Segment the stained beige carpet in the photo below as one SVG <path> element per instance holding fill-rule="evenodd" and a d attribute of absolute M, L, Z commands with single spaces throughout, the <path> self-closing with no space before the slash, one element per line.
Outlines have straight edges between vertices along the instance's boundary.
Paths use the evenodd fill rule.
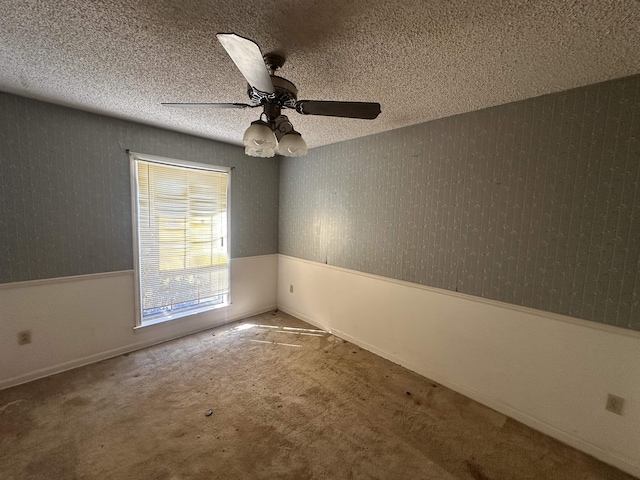
<path fill-rule="evenodd" d="M 481 479 L 629 479 L 627 475 L 409 371 L 283 313 L 268 313 L 222 328 L 198 334 L 6 390 L 0 391 L 0 478 L 7 479 Z"/>

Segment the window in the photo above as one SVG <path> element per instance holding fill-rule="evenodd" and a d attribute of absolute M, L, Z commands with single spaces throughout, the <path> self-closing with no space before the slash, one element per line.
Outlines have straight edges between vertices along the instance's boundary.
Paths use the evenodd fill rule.
<path fill-rule="evenodd" d="M 228 305 L 229 299 L 228 191 L 230 169 L 134 153 L 130 153 L 132 179 L 135 265 L 137 285 L 137 326 L 145 326 Z"/>

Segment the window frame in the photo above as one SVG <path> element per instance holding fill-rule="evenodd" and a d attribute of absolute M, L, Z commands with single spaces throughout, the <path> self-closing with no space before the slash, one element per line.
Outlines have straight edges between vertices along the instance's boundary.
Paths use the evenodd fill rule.
<path fill-rule="evenodd" d="M 231 220 L 230 209 L 231 187 L 231 176 L 232 168 L 223 166 L 202 163 L 128 151 L 129 156 L 131 187 L 131 203 L 132 219 L 135 303 L 135 323 L 134 330 L 153 325 L 167 322 L 220 308 L 227 308 L 232 304 L 231 297 L 231 257 L 230 253 L 231 237 Z M 205 305 L 177 311 L 168 315 L 156 316 L 144 321 L 142 309 L 142 292 L 140 254 L 138 178 L 137 160 L 164 165 L 223 173 L 227 174 L 226 195 L 227 239 L 225 247 L 227 255 L 228 290 L 225 302 L 219 304 Z"/>

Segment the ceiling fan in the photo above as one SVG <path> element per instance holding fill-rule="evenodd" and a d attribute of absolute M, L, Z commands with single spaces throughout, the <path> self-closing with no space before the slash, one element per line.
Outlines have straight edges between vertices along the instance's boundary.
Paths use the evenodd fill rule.
<path fill-rule="evenodd" d="M 297 89 L 293 83 L 282 77 L 275 75 L 276 71 L 284 65 L 286 59 L 276 54 L 267 54 L 263 56 L 258 45 L 251 40 L 232 33 L 218 33 L 217 37 L 248 83 L 248 94 L 251 104 L 245 103 L 161 103 L 165 106 L 191 108 L 227 108 L 238 109 L 262 107 L 263 111 L 259 120 L 253 122 L 244 134 L 243 141 L 246 155 L 258 157 L 272 157 L 277 153 L 284 156 L 301 156 L 307 154 L 307 147 L 299 132 L 295 131 L 289 119 L 280 112 L 284 109 L 293 109 L 300 114 L 342 117 L 361 119 L 375 119 L 381 112 L 380 103 L 302 100 L 297 99 Z M 262 120 L 263 114 L 266 120 Z"/>

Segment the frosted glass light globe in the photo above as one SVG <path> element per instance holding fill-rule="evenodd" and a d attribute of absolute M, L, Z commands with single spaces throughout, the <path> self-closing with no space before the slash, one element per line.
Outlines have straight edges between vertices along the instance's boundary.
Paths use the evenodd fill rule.
<path fill-rule="evenodd" d="M 283 136 L 278 145 L 278 153 L 283 156 L 290 157 L 298 157 L 306 155 L 308 153 L 308 149 L 306 143 L 302 138 L 300 133 L 296 132 L 292 132 Z"/>
<path fill-rule="evenodd" d="M 266 123 L 260 120 L 258 120 L 253 122 L 245 132 L 243 138 L 243 143 L 245 146 L 245 154 L 256 157 L 267 158 L 274 156 L 277 142 L 276 138 L 274 134 Z"/>

